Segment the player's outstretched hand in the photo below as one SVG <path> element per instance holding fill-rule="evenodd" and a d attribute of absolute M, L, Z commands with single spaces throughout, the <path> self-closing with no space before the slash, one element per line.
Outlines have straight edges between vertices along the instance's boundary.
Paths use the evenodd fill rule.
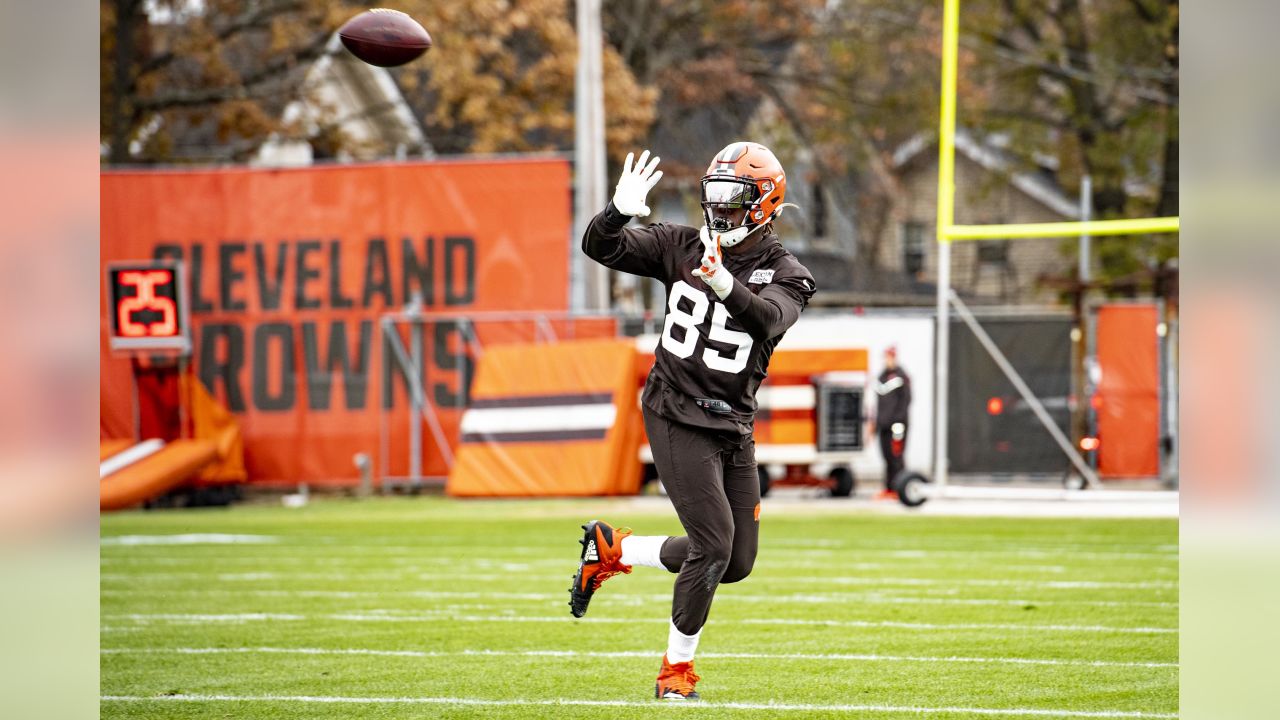
<path fill-rule="evenodd" d="M 733 288 L 733 279 L 731 274 L 722 267 L 722 254 L 718 235 L 713 241 L 712 234 L 705 225 L 700 229 L 700 238 L 704 247 L 704 252 L 701 266 L 693 270 L 692 274 L 702 279 L 723 300 Z"/>
<path fill-rule="evenodd" d="M 624 163 L 624 167 L 613 196 L 613 205 L 621 213 L 632 216 L 643 217 L 650 214 L 650 209 L 646 204 L 647 195 L 662 177 L 663 171 L 654 172 L 660 159 L 656 156 L 649 160 L 649 151 L 645 150 L 633 167 L 633 153 L 628 153 Z"/>

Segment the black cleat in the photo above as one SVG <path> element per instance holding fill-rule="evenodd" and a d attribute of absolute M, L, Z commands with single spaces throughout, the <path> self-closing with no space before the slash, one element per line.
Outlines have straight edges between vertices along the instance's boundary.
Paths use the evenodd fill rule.
<path fill-rule="evenodd" d="M 571 598 L 569 603 L 572 615 L 579 618 L 585 615 L 592 596 L 604 581 L 618 573 L 629 574 L 632 567 L 621 564 L 621 539 L 631 534 L 630 529 L 616 529 L 604 522 L 594 520 L 582 526 L 585 534 L 579 542 L 582 547 L 579 567 L 573 578 L 573 585 L 569 590 Z"/>

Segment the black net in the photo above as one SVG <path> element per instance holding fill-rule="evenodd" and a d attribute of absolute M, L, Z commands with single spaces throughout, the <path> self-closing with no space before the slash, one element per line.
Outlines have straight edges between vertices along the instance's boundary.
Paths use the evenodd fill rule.
<path fill-rule="evenodd" d="M 1068 471 L 1069 460 L 973 333 L 962 321 L 951 321 L 949 416 L 949 443 L 950 471 L 956 473 L 1032 474 L 1062 474 Z M 1064 317 L 1006 318 L 983 317 L 978 320 L 1064 433 L 1070 436 L 1071 357 L 1070 320 Z"/>

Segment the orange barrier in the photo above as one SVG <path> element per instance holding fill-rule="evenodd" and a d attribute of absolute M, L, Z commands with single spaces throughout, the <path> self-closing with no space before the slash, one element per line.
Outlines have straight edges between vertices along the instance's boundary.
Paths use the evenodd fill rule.
<path fill-rule="evenodd" d="M 461 421 L 461 445 L 445 489 L 453 496 L 577 496 L 637 493 L 642 473 L 636 453 L 641 431 L 635 384 L 637 356 L 631 339 L 565 341 L 553 344 L 500 346 L 488 349 L 479 361 L 471 402 Z"/>
<path fill-rule="evenodd" d="M 1153 477 L 1159 475 L 1159 438 L 1160 426 L 1158 308 L 1154 305 L 1103 305 L 1099 310 L 1097 321 L 1097 356 L 1101 377 L 1095 397 L 1099 444 L 1098 457 L 1098 473 L 1105 478 Z"/>
<path fill-rule="evenodd" d="M 215 442 L 204 440 L 176 440 L 167 444 L 163 449 L 100 480 L 100 507 L 102 511 L 118 510 L 133 506 L 147 499 L 164 493 L 193 478 L 207 466 L 219 459 Z"/>

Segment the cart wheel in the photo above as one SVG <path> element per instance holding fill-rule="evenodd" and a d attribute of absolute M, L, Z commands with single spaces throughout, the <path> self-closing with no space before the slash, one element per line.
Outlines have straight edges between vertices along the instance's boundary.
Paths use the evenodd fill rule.
<path fill-rule="evenodd" d="M 1066 490 L 1075 491 L 1080 491 L 1088 489 L 1088 485 L 1083 476 L 1079 475 L 1078 473 L 1070 472 L 1063 479 L 1063 485 Z"/>
<path fill-rule="evenodd" d="M 856 486 L 855 479 L 851 469 L 847 467 L 836 467 L 830 471 L 829 477 L 833 482 L 830 492 L 832 497 L 850 497 L 854 491 Z"/>
<path fill-rule="evenodd" d="M 760 486 L 760 496 L 763 497 L 767 496 L 771 486 L 771 479 L 765 467 L 759 464 L 757 468 Z"/>
<path fill-rule="evenodd" d="M 900 501 L 907 507 L 917 507 L 921 505 L 928 499 L 923 490 L 923 485 L 929 482 L 928 478 L 918 472 L 904 472 L 895 478 L 894 485 Z"/>

